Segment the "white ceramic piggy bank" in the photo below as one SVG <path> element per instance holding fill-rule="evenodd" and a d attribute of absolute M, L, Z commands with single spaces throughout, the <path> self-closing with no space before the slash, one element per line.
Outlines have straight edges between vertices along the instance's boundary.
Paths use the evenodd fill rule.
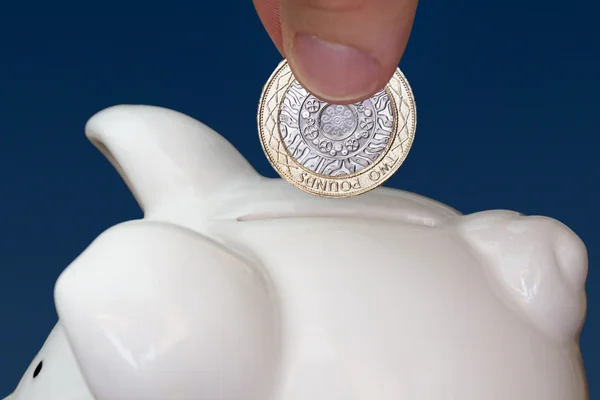
<path fill-rule="evenodd" d="M 586 311 L 585 284 L 587 272 L 587 249 L 575 233 L 555 220 L 507 211 L 489 211 L 466 216 L 442 204 L 414 194 L 382 188 L 352 199 L 324 199 L 303 193 L 282 180 L 261 178 L 224 138 L 197 121 L 171 110 L 145 106 L 117 106 L 100 112 L 87 123 L 86 134 L 118 170 L 144 211 L 144 220 L 122 223 L 101 234 L 60 276 L 54 293 L 60 322 L 13 395 L 14 400 L 171 400 L 583 400 L 589 398 L 578 342 Z M 33 377 L 40 360 L 44 367 Z"/>

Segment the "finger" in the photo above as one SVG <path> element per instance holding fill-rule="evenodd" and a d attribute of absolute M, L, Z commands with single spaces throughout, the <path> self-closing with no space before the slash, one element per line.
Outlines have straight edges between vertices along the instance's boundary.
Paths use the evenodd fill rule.
<path fill-rule="evenodd" d="M 284 55 L 282 41 L 282 37 L 280 19 L 279 0 L 253 0 L 257 13 L 267 32 L 273 42 L 282 55 Z"/>
<path fill-rule="evenodd" d="M 418 0 L 280 0 L 278 12 L 275 14 L 277 0 L 254 0 L 262 7 L 269 25 L 270 33 L 276 37 L 279 33 L 274 26 L 278 17 L 281 21 L 281 48 L 299 82 L 310 92 L 325 101 L 339 103 L 349 103 L 359 101 L 369 97 L 381 89 L 388 83 L 396 69 L 405 50 L 413 22 Z M 270 10 L 271 14 L 264 10 Z"/>

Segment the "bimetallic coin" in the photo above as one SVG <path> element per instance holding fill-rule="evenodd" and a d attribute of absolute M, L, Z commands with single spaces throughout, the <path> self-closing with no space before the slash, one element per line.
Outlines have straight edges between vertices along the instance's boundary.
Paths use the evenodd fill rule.
<path fill-rule="evenodd" d="M 279 175 L 298 188 L 314 195 L 329 197 L 347 197 L 362 194 L 379 186 L 396 172 L 404 161 L 413 143 L 416 126 L 416 108 L 411 88 L 399 68 L 386 87 L 367 100 L 350 105 L 329 104 L 313 96 L 296 81 L 285 59 L 276 69 L 264 87 L 259 106 L 258 125 L 262 146 L 270 162 Z"/>

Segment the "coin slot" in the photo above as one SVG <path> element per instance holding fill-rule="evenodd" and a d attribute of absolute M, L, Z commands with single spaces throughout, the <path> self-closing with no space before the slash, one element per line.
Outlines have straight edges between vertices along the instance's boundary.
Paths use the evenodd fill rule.
<path fill-rule="evenodd" d="M 433 228 L 441 225 L 444 221 L 434 218 L 430 215 L 409 215 L 403 216 L 397 215 L 393 215 L 383 212 L 368 212 L 340 210 L 340 211 L 327 210 L 322 212 L 267 212 L 244 215 L 237 218 L 237 222 L 248 222 L 291 219 L 328 218 L 346 218 L 361 219 L 376 220 L 388 222 L 410 224 Z"/>

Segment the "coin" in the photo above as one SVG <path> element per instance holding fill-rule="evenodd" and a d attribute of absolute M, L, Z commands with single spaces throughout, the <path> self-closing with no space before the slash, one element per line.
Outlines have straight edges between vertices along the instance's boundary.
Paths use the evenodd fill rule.
<path fill-rule="evenodd" d="M 269 161 L 280 176 L 299 189 L 317 196 L 339 198 L 360 195 L 381 185 L 398 170 L 406 158 L 414 140 L 416 125 L 416 107 L 411 88 L 403 73 L 398 68 L 386 87 L 365 101 L 344 105 L 327 103 L 310 94 L 295 78 L 286 60 L 283 60 L 271 75 L 264 88 L 260 99 L 258 115 L 258 127 L 261 144 Z"/>

